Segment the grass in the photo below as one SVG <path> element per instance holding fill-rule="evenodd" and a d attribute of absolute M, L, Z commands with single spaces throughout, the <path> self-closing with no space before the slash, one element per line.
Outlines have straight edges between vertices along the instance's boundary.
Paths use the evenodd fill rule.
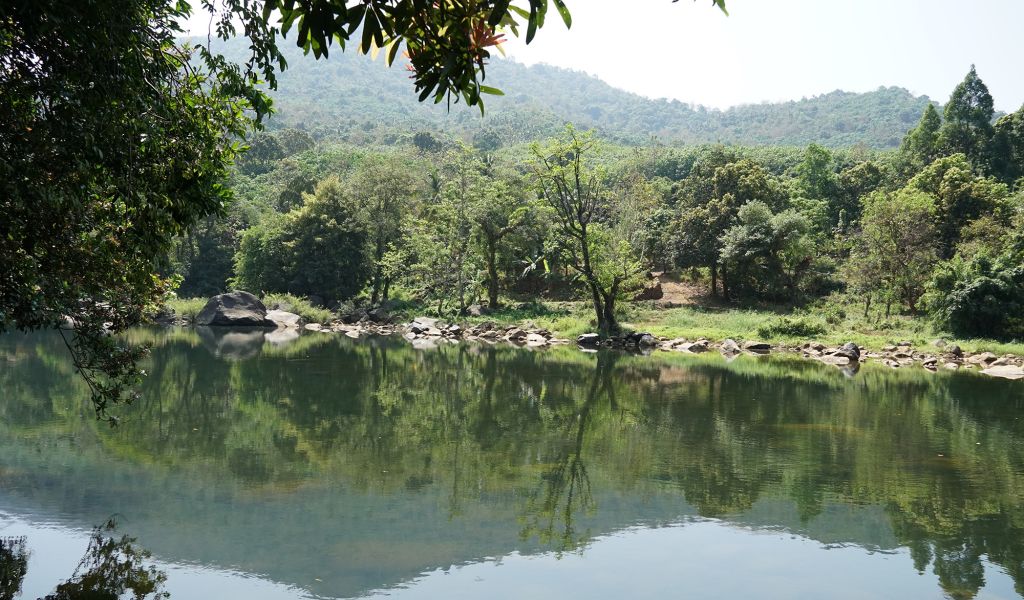
<path fill-rule="evenodd" d="M 200 312 L 207 302 L 207 298 L 172 298 L 167 301 L 165 306 L 173 311 L 176 316 L 184 318 L 191 322 L 199 312 Z"/>
<path fill-rule="evenodd" d="M 270 310 L 277 309 L 297 314 L 307 322 L 312 323 L 325 323 L 334 319 L 336 315 L 332 311 L 314 306 L 307 299 L 288 294 L 267 294 L 262 299 L 265 306 Z"/>

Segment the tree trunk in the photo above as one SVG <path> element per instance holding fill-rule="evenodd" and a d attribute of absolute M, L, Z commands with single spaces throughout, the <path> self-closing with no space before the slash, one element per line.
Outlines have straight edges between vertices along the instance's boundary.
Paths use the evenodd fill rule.
<path fill-rule="evenodd" d="M 605 325 L 607 333 L 617 333 L 619 330 L 619 326 L 614 312 L 615 306 L 615 296 L 617 292 L 614 287 L 610 294 L 604 294 L 604 315 Z"/>
<path fill-rule="evenodd" d="M 722 288 L 723 292 L 723 296 L 726 301 L 731 301 L 728 277 L 728 273 L 724 265 L 722 265 L 721 270 Z"/>
<path fill-rule="evenodd" d="M 496 309 L 499 305 L 499 293 L 498 274 L 496 262 L 496 257 L 497 241 L 492 235 L 487 235 L 486 241 L 487 247 L 486 256 L 488 279 L 488 304 L 491 309 Z"/>
<path fill-rule="evenodd" d="M 382 294 L 382 302 L 385 303 L 389 300 L 389 291 L 391 280 L 390 276 L 384 279 Z"/>
<path fill-rule="evenodd" d="M 718 298 L 717 283 L 718 277 L 717 264 L 713 261 L 710 266 L 711 284 L 711 294 L 713 298 Z"/>

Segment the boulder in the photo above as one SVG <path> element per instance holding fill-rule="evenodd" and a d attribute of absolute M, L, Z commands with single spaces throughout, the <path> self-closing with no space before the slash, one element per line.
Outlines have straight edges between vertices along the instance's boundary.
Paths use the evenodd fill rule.
<path fill-rule="evenodd" d="M 684 343 L 674 346 L 674 350 L 694 353 L 701 353 L 706 352 L 709 348 L 708 344 L 705 340 L 701 340 L 691 343 Z"/>
<path fill-rule="evenodd" d="M 536 333 L 531 333 L 527 335 L 526 340 L 527 345 L 531 347 L 542 347 L 548 345 L 548 340 L 543 336 Z"/>
<path fill-rule="evenodd" d="M 1024 379 L 1024 368 L 1012 365 L 1002 365 L 987 368 L 981 371 L 981 373 L 992 376 L 1014 380 Z"/>
<path fill-rule="evenodd" d="M 847 358 L 850 361 L 860 361 L 860 348 L 854 342 L 848 342 L 831 354 L 835 356 Z"/>
<path fill-rule="evenodd" d="M 658 339 L 649 333 L 643 332 L 635 332 L 627 335 L 623 341 L 628 346 L 642 348 L 651 348 L 658 345 Z"/>
<path fill-rule="evenodd" d="M 736 341 L 731 339 L 727 339 L 722 342 L 720 351 L 724 354 L 737 354 L 741 351 L 740 347 Z"/>
<path fill-rule="evenodd" d="M 266 318 L 274 323 L 278 329 L 297 329 L 302 327 L 305 323 L 301 316 L 294 313 L 288 312 L 281 310 L 271 310 L 266 313 Z"/>
<path fill-rule="evenodd" d="M 234 291 L 212 297 L 196 317 L 195 324 L 202 326 L 224 326 L 265 327 L 274 328 L 277 324 L 267 319 L 267 310 L 263 303 L 253 294 L 243 291 Z"/>
<path fill-rule="evenodd" d="M 974 355 L 968 358 L 968 362 L 972 364 L 981 365 L 986 365 L 989 363 L 996 361 L 998 357 L 994 354 L 990 352 L 985 352 L 980 354 Z"/>
<path fill-rule="evenodd" d="M 771 345 L 767 343 L 751 340 L 747 340 L 742 346 L 743 350 L 756 353 L 766 353 L 771 351 Z"/>
<path fill-rule="evenodd" d="M 579 336 L 576 341 L 578 345 L 585 347 L 595 347 L 599 345 L 600 341 L 600 336 L 596 333 L 586 333 Z"/>
<path fill-rule="evenodd" d="M 963 357 L 963 352 L 959 345 L 954 344 L 948 347 L 947 352 L 951 355 L 955 357 Z"/>
<path fill-rule="evenodd" d="M 506 332 L 505 339 L 512 342 L 520 342 L 525 341 L 528 335 L 526 332 L 521 329 L 517 328 L 512 328 Z"/>
<path fill-rule="evenodd" d="M 483 316 L 489 313 L 490 311 L 488 307 L 478 304 L 474 304 L 466 307 L 466 314 L 470 316 L 478 317 Z"/>
<path fill-rule="evenodd" d="M 376 307 L 366 313 L 366 317 L 372 322 L 380 324 L 389 324 L 393 322 L 393 318 L 387 309 L 383 307 Z"/>

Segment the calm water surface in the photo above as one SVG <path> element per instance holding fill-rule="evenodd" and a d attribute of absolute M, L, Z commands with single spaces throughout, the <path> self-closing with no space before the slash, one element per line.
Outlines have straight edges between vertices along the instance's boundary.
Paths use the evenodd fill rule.
<path fill-rule="evenodd" d="M 115 516 L 119 530 L 153 553 L 173 598 L 804 598 L 1017 598 L 1024 594 L 1024 384 L 974 375 L 865 367 L 855 374 L 794 359 L 741 357 L 730 363 L 717 356 L 587 354 L 567 348 L 541 352 L 473 345 L 416 348 L 396 339 L 353 340 L 331 335 L 265 336 L 261 333 L 139 329 L 131 338 L 154 345 L 142 403 L 119 411 L 123 422 L 116 430 L 95 420 L 58 338 L 45 335 L 0 337 L 0 537 L 23 536 L 31 553 L 23 598 L 43 596 L 75 570 L 92 528 Z"/>

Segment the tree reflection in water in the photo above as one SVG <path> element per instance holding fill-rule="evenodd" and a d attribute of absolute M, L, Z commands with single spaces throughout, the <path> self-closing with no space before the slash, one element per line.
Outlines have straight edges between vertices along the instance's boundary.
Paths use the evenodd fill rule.
<path fill-rule="evenodd" d="M 57 585 L 55 591 L 40 600 L 116 600 L 127 597 L 136 600 L 169 598 L 169 594 L 163 591 L 162 587 L 166 580 L 165 574 L 153 566 L 145 566 L 151 557 L 148 552 L 136 547 L 134 539 L 126 536 L 117 537 L 111 536 L 116 526 L 112 519 L 104 525 L 93 529 L 86 552 L 72 576 L 66 581 Z M 15 538 L 0 538 L 0 600 L 11 600 L 20 594 L 23 580 L 27 573 L 28 555 L 25 537 Z"/>
<path fill-rule="evenodd" d="M 205 560 L 220 560 L 287 581 L 311 581 L 306 564 L 317 561 L 339 573 L 372 573 L 337 584 L 353 594 L 413 577 L 424 570 L 508 551 L 579 550 L 595 536 L 638 524 L 670 522 L 683 514 L 788 531 L 827 543 L 857 544 L 869 550 L 907 548 L 917 569 L 934 572 L 947 595 L 968 599 L 984 586 L 985 562 L 1004 570 L 1024 594 L 1024 397 L 1018 384 L 964 374 L 890 371 L 868 365 L 850 377 L 819 363 L 743 357 L 727 365 L 719 357 L 590 355 L 572 349 L 532 352 L 500 346 L 445 345 L 424 352 L 392 339 L 349 340 L 339 336 L 303 335 L 289 345 L 220 336 L 215 340 L 189 331 L 133 332 L 155 346 L 144 402 L 130 408 L 117 431 L 96 424 L 88 410 L 75 407 L 75 379 L 58 358 L 62 350 L 44 337 L 0 338 L 0 466 L 0 482 L 32 491 L 41 503 L 53 489 L 71 499 L 86 489 L 108 501 L 145 508 L 153 517 L 147 543 L 162 556 L 181 559 L 207 548 L 174 546 L 175 540 L 209 540 L 211 524 L 224 527 Z M 117 476 L 127 464 L 145 469 L 150 486 Z M 46 480 L 48 467 L 73 458 L 82 468 Z M 244 542 L 255 528 L 274 541 L 266 552 Z M 49 463 L 17 451 L 45 440 Z M 81 443 L 70 455 L 51 441 L 70 437 Z M 353 566 L 367 548 L 377 550 L 380 561 Z M 835 517 L 836 507 L 857 511 L 857 523 Z M 653 514 L 645 502 L 654 495 L 668 499 Z M 177 536 L 163 535 L 162 522 L 178 523 Z M 794 507 L 794 514 L 766 511 L 765 505 Z M 312 558 L 310 548 L 331 548 Z M 427 554 L 448 552 L 434 563 Z"/>

